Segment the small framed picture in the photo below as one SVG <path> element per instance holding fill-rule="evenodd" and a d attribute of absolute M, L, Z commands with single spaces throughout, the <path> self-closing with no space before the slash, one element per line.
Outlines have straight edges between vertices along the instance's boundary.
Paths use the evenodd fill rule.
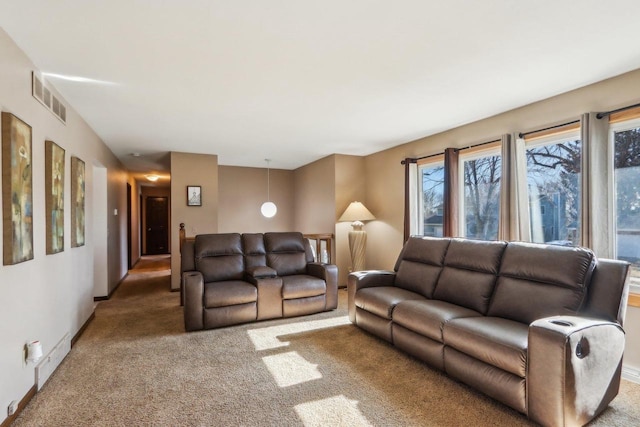
<path fill-rule="evenodd" d="M 188 187 L 187 185 L 187 206 L 201 206 L 202 204 L 201 193 L 201 186 L 193 186 L 189 185 Z"/>

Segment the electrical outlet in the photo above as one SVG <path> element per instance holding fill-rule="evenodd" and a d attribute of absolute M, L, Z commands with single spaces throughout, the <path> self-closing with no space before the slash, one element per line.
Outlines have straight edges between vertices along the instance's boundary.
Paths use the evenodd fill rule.
<path fill-rule="evenodd" d="M 18 402 L 15 400 L 9 404 L 7 412 L 8 416 L 11 416 L 15 414 L 18 408 Z"/>

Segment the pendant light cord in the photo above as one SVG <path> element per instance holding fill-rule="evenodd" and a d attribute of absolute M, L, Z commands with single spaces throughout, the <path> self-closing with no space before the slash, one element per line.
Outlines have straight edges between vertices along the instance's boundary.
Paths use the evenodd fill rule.
<path fill-rule="evenodd" d="M 270 163 L 270 159 L 265 159 L 267 163 L 267 200 L 269 203 L 270 199 L 270 169 L 269 165 Z"/>

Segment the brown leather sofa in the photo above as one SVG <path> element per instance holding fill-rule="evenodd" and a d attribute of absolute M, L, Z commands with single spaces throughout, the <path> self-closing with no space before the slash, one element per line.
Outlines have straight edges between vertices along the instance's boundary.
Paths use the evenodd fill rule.
<path fill-rule="evenodd" d="M 193 241 L 185 241 L 181 249 L 181 264 L 185 330 L 190 331 L 208 329 L 261 320 L 310 314 L 335 309 L 337 305 L 337 266 L 315 263 L 308 240 L 300 232 L 275 232 L 262 234 L 242 234 L 234 233 L 197 235 Z"/>
<path fill-rule="evenodd" d="M 600 413 L 618 393 L 625 340 L 622 328 L 628 293 L 628 263 L 597 258 L 591 251 L 583 248 L 496 241 L 477 241 L 461 239 L 412 237 L 405 244 L 393 271 L 365 271 L 350 274 L 348 280 L 348 309 L 351 322 L 436 368 L 524 414 L 537 423 L 552 426 L 583 425 Z"/>

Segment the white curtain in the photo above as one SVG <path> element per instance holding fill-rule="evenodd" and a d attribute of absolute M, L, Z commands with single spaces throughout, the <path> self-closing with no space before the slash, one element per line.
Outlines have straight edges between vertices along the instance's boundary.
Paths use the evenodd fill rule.
<path fill-rule="evenodd" d="M 501 137 L 502 145 L 501 151 L 502 159 L 500 214 L 501 221 L 498 239 L 513 241 L 531 241 L 526 172 L 526 164 L 525 143 L 524 139 L 512 137 L 506 134 Z"/>
<path fill-rule="evenodd" d="M 609 215 L 610 202 L 608 196 L 610 192 L 608 183 L 609 169 L 609 124 L 607 118 L 597 119 L 595 113 L 584 113 L 581 118 L 581 139 L 583 148 L 581 169 L 582 191 L 581 209 L 582 213 L 581 224 L 581 245 L 592 249 L 600 257 L 612 258 L 614 254 L 614 240 L 610 235 L 609 230 L 615 230 L 609 222 L 613 215 Z"/>
<path fill-rule="evenodd" d="M 423 232 L 420 226 L 420 221 L 422 221 L 422 209 L 419 205 L 418 178 L 418 167 L 417 163 L 410 163 L 408 172 L 409 176 L 408 188 L 410 212 L 410 226 L 409 224 L 410 235 L 415 235 L 422 234 Z"/>

